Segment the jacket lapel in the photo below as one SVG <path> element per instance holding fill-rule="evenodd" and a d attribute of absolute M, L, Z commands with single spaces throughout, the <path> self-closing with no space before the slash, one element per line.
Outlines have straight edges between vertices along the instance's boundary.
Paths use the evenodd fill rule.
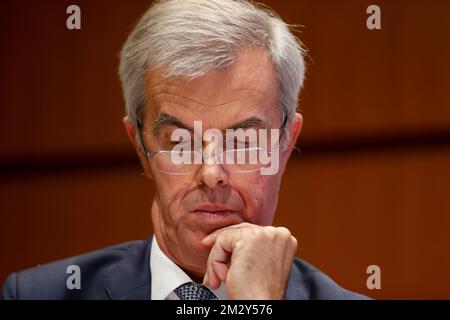
<path fill-rule="evenodd" d="M 291 269 L 290 276 L 286 290 L 285 295 L 285 300 L 307 300 L 311 298 L 309 292 L 310 288 L 305 281 L 301 273 L 294 263 Z"/>
<path fill-rule="evenodd" d="M 131 246 L 128 250 L 124 250 L 122 259 L 111 267 L 111 269 L 104 282 L 105 289 L 110 299 L 116 300 L 120 299 L 123 300 L 127 299 L 132 300 L 150 300 L 151 296 L 150 254 L 150 251 L 153 237 L 150 237 L 150 239 L 137 245 Z"/>

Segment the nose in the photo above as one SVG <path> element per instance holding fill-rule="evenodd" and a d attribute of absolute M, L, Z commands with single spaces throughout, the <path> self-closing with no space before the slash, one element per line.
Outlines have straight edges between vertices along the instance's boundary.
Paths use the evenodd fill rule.
<path fill-rule="evenodd" d="M 201 167 L 197 173 L 197 183 L 202 186 L 203 184 L 212 189 L 220 186 L 224 186 L 228 184 L 228 174 L 223 165 L 215 162 L 211 163 L 212 162 L 203 162 Z"/>

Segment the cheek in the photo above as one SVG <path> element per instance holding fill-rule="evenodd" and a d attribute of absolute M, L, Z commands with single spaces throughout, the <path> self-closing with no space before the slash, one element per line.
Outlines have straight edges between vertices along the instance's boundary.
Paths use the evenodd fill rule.
<path fill-rule="evenodd" d="M 177 215 L 182 215 L 181 204 L 184 197 L 188 190 L 192 179 L 187 178 L 182 176 L 164 175 L 162 174 L 155 177 L 155 180 L 157 185 L 156 190 L 159 190 L 158 198 L 162 205 L 163 210 L 167 208 L 169 212 L 164 215 L 169 216 L 176 219 Z"/>
<path fill-rule="evenodd" d="M 260 225 L 268 225 L 272 224 L 277 204 L 280 181 L 278 176 L 260 176 L 250 179 L 243 179 L 240 184 L 235 184 L 246 204 L 247 219 L 252 223 Z"/>

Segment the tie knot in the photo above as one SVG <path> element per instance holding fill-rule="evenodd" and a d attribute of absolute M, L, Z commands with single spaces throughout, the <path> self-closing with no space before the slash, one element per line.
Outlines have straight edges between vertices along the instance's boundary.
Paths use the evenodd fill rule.
<path fill-rule="evenodd" d="M 217 300 L 217 298 L 211 290 L 204 286 L 196 283 L 189 282 L 177 287 L 174 291 L 181 300 Z"/>

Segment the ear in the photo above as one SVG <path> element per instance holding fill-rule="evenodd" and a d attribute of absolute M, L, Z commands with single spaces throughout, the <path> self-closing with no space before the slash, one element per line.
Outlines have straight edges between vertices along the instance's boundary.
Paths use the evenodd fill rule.
<path fill-rule="evenodd" d="M 138 156 L 145 175 L 148 179 L 152 179 L 153 177 L 150 164 L 146 155 L 145 155 L 139 140 L 137 138 L 137 130 L 136 126 L 132 123 L 128 117 L 129 116 L 125 116 L 122 121 L 124 125 L 125 129 L 130 140 L 133 145 Z"/>
<path fill-rule="evenodd" d="M 290 131 L 290 140 L 289 147 L 291 153 L 296 144 L 302 128 L 303 122 L 303 118 L 301 114 L 296 112 L 294 120 L 292 124 L 292 127 Z"/>
<path fill-rule="evenodd" d="M 289 145 L 288 145 L 286 150 L 282 151 L 283 156 L 282 167 L 283 173 L 285 169 L 285 168 L 294 148 L 295 148 L 297 140 L 300 134 L 302 128 L 303 122 L 303 118 L 301 114 L 300 113 L 296 113 L 294 119 L 291 123 L 287 124 L 290 126 L 289 133 Z"/>

